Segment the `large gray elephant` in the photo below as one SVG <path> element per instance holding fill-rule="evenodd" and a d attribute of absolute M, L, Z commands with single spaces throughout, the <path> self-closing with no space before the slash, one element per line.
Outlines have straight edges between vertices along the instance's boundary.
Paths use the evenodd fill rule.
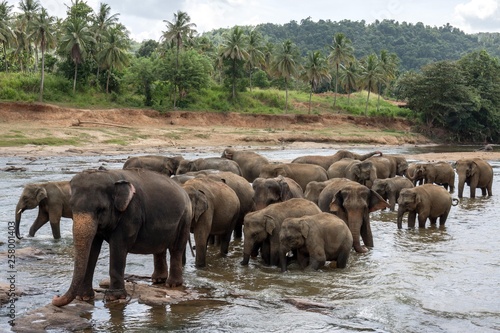
<path fill-rule="evenodd" d="M 449 188 L 449 192 L 453 194 L 455 186 L 455 172 L 453 168 L 449 163 L 442 161 L 437 162 L 423 163 L 416 164 L 415 169 L 413 175 L 410 176 L 410 180 L 423 179 L 425 183 L 433 183 L 438 185 L 442 185 L 445 189 Z"/>
<path fill-rule="evenodd" d="M 242 177 L 242 171 L 238 164 L 234 161 L 219 157 L 209 157 L 207 158 L 200 158 L 193 160 L 185 160 L 187 159 L 181 161 L 177 170 L 176 175 L 184 174 L 188 172 L 205 170 L 212 169 L 222 171 L 227 171 L 232 172 Z"/>
<path fill-rule="evenodd" d="M 441 227 L 445 224 L 453 202 L 451 195 L 448 191 L 441 186 L 434 184 L 423 184 L 423 185 L 410 188 L 402 189 L 398 201 L 398 211 L 397 224 L 398 228 L 402 228 L 402 223 L 403 215 L 408 211 L 408 228 L 414 228 L 417 214 L 418 214 L 419 228 L 424 228 L 426 220 L 429 219 L 431 224 L 435 224 L 439 217 Z"/>
<path fill-rule="evenodd" d="M 413 162 L 408 164 L 408 167 L 404 174 L 405 177 L 411 180 L 414 185 L 422 185 L 424 182 L 423 176 L 416 173 L 417 166 L 422 163 Z"/>
<path fill-rule="evenodd" d="M 183 282 L 182 269 L 184 256 L 189 234 L 192 212 L 191 203 L 187 194 L 176 182 L 156 172 L 148 170 L 132 169 L 127 170 L 85 171 L 74 176 L 70 181 L 71 191 L 70 207 L 73 213 L 74 268 L 73 279 L 67 292 L 62 296 L 55 296 L 51 303 L 56 306 L 65 306 L 78 296 L 84 300 L 92 299 L 95 295 L 92 286 L 94 271 L 103 241 L 108 242 L 110 255 L 109 261 L 110 287 L 105 297 L 108 301 L 127 297 L 124 282 L 124 275 L 127 253 L 154 254 L 154 270 L 152 277 L 153 283 L 164 283 L 170 287 L 180 286 Z M 167 264 L 166 255 L 168 249 L 170 260 L 170 271 Z"/>
<path fill-rule="evenodd" d="M 294 250 L 297 252 L 297 259 L 301 267 L 316 270 L 324 265 L 326 261 L 336 261 L 336 268 L 345 268 L 353 245 L 353 240 L 352 235 L 346 223 L 342 219 L 332 214 L 323 212 L 315 215 L 306 216 L 295 218 L 288 218 L 283 221 L 280 232 L 281 257 L 285 257 L 287 252 Z M 287 265 L 285 260 L 280 262 L 282 272 L 287 271 Z"/>
<path fill-rule="evenodd" d="M 267 158 L 255 152 L 251 151 L 241 150 L 237 150 L 233 148 L 226 148 L 223 152 L 221 157 L 237 162 L 241 169 L 242 175 L 248 182 L 252 183 L 259 175 L 263 166 L 270 163 Z"/>
<path fill-rule="evenodd" d="M 378 179 L 383 179 L 393 177 L 396 175 L 396 170 L 397 166 L 395 160 L 387 158 L 384 154 L 384 156 L 374 156 L 369 158 L 365 160 L 371 162 L 375 169 L 376 173 Z"/>
<path fill-rule="evenodd" d="M 316 155 L 307 155 L 298 157 L 293 160 L 292 159 L 292 163 L 298 163 L 313 164 L 318 165 L 322 167 L 326 170 L 335 162 L 339 161 L 344 158 L 349 158 L 359 160 L 364 160 L 372 156 L 377 155 L 382 156 L 382 152 L 378 151 L 375 151 L 364 154 L 359 154 L 345 150 L 338 150 L 335 154 L 326 156 Z"/>
<path fill-rule="evenodd" d="M 377 179 L 377 172 L 375 167 L 372 162 L 368 160 L 362 161 L 350 159 L 343 159 L 337 162 L 333 163 L 327 171 L 329 179 L 340 178 L 346 178 L 357 182 L 363 185 L 370 187 L 375 179 Z"/>
<path fill-rule="evenodd" d="M 273 178 L 257 178 L 253 181 L 252 185 L 254 192 L 253 200 L 255 204 L 255 210 L 259 210 L 271 204 L 288 200 L 292 198 L 303 198 L 304 196 L 303 191 L 299 184 L 292 179 L 287 177 L 280 176 Z"/>
<path fill-rule="evenodd" d="M 378 179 L 374 180 L 373 185 L 371 189 L 377 193 L 385 200 L 389 202 L 390 208 L 391 211 L 395 211 L 395 206 L 399 197 L 400 192 L 404 188 L 410 188 L 414 187 L 412 181 L 404 177 L 398 176 L 390 178 L 382 179 Z"/>
<path fill-rule="evenodd" d="M 55 182 L 33 183 L 25 185 L 22 193 L 16 206 L 15 217 L 15 230 L 17 239 L 21 239 L 20 230 L 21 215 L 24 211 L 39 207 L 38 215 L 29 230 L 29 236 L 33 237 L 38 230 L 49 221 L 54 239 L 58 239 L 61 237 L 60 230 L 60 223 L 61 217 L 68 218 L 72 218 L 72 212 L 69 204 L 69 200 L 71 195 L 69 181 L 61 181 Z"/>
<path fill-rule="evenodd" d="M 479 158 L 475 158 L 473 159 L 461 159 L 456 161 L 455 166 L 458 177 L 458 197 L 462 199 L 463 195 L 464 185 L 467 184 L 470 188 L 470 198 L 475 198 L 476 189 L 480 188 L 483 196 L 492 196 L 493 170 L 490 164 L 484 160 Z"/>
<path fill-rule="evenodd" d="M 185 159 L 181 156 L 170 157 L 159 155 L 147 155 L 143 156 L 139 156 L 129 157 L 125 162 L 122 169 L 142 168 L 154 171 L 170 176 L 175 175 L 180 162 Z"/>
<path fill-rule="evenodd" d="M 389 160 L 390 162 L 389 166 L 389 170 L 390 170 L 388 178 L 394 177 L 398 175 L 400 176 L 404 176 L 406 171 L 407 170 L 409 165 L 405 157 L 400 155 L 387 154 L 383 154 L 383 158 Z M 370 160 L 379 158 L 380 157 L 375 156 L 370 158 Z M 379 177 L 377 178 L 381 178 L 383 177 Z"/>
<path fill-rule="evenodd" d="M 229 245 L 233 231 L 236 225 L 240 211 L 240 204 L 239 199 L 234 191 L 227 185 L 222 182 L 213 180 L 206 177 L 201 177 L 186 181 L 182 186 L 189 196 L 192 206 L 192 212 L 191 231 L 194 235 L 196 247 L 196 256 L 195 263 L 196 267 L 204 267 L 206 263 L 207 244 L 209 236 L 220 236 L 220 254 L 225 255 L 228 253 Z"/>
<path fill-rule="evenodd" d="M 317 165 L 310 164 L 290 163 L 271 163 L 262 167 L 261 172 L 259 176 L 261 178 L 274 178 L 280 176 L 287 177 L 292 179 L 298 183 L 303 190 L 305 189 L 307 184 L 311 181 L 324 181 L 328 179 L 327 173 L 325 169 Z"/>
<path fill-rule="evenodd" d="M 321 211 L 333 213 L 346 222 L 353 236 L 353 246 L 356 252 L 368 252 L 367 247 L 374 247 L 373 238 L 371 229 L 369 213 L 389 207 L 385 200 L 378 194 L 364 185 L 362 185 L 357 182 L 344 178 L 335 178 L 325 188 L 320 194 L 318 205 Z M 360 235 L 365 245 L 361 247 Z"/>
<path fill-rule="evenodd" d="M 287 259 L 280 257 L 280 249 L 279 234 L 282 222 L 289 217 L 301 217 L 307 215 L 314 215 L 321 212 L 317 205 L 310 201 L 302 198 L 292 198 L 292 199 L 270 205 L 260 210 L 249 213 L 245 216 L 244 223 L 244 245 L 242 265 L 248 265 L 251 256 L 256 246 L 262 244 L 261 251 L 262 258 L 265 264 L 275 266 L 279 266 L 279 262 Z"/>

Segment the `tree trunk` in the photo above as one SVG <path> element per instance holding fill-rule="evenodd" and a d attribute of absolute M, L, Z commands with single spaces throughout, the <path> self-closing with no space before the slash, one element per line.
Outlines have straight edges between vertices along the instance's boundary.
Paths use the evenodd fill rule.
<path fill-rule="evenodd" d="M 285 100 L 285 114 L 287 114 L 288 108 L 288 83 L 286 78 L 285 81 L 285 87 L 286 91 Z"/>
<path fill-rule="evenodd" d="M 368 88 L 368 92 L 365 108 L 365 116 L 367 116 L 367 110 L 369 101 L 370 93 L 370 88 L 371 88 L 369 84 Z"/>
<path fill-rule="evenodd" d="M 106 94 L 110 93 L 109 92 L 109 87 L 110 73 L 110 69 L 108 69 L 107 74 L 106 89 Z"/>
<path fill-rule="evenodd" d="M 336 105 L 336 101 L 338 90 L 338 78 L 339 66 L 340 65 L 336 64 L 336 70 L 335 83 L 335 87 L 334 102 L 333 106 L 335 107 Z"/>
<path fill-rule="evenodd" d="M 41 82 L 40 87 L 39 102 L 42 102 L 43 100 L 44 82 L 44 70 L 45 52 L 45 48 L 43 44 L 41 50 L 42 55 L 41 66 Z"/>
<path fill-rule="evenodd" d="M 74 80 L 73 85 L 73 93 L 77 92 L 76 91 L 76 86 L 77 72 L 78 64 L 79 63 L 75 62 Z"/>
<path fill-rule="evenodd" d="M 311 89 L 309 97 L 309 107 L 308 114 L 311 114 L 311 110 L 312 96 L 312 86 Z"/>

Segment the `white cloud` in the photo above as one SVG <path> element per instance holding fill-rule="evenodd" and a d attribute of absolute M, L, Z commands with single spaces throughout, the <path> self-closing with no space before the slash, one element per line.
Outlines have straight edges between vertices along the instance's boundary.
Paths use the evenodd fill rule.
<path fill-rule="evenodd" d="M 458 4 L 455 8 L 455 13 L 454 11 L 455 18 L 459 25 L 464 27 L 467 32 L 496 31 L 500 31 L 500 6 L 497 0 L 471 0 L 468 2 Z"/>

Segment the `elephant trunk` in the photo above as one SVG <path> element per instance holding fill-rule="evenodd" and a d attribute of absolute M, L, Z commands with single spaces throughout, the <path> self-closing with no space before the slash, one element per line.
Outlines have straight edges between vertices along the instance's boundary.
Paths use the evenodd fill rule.
<path fill-rule="evenodd" d="M 363 155 L 359 155 L 358 158 L 361 161 L 363 161 L 375 155 L 383 156 L 383 153 L 379 151 L 374 151 Z"/>
<path fill-rule="evenodd" d="M 21 216 L 25 209 L 21 204 L 18 204 L 16 207 L 15 220 L 15 230 L 16 236 L 18 239 L 22 239 L 22 238 L 20 234 L 20 228 Z"/>
<path fill-rule="evenodd" d="M 244 239 L 244 243 L 243 260 L 239 263 L 242 265 L 248 265 L 254 246 L 254 242 L 251 239 L 249 234 L 248 237 L 245 235 Z"/>
<path fill-rule="evenodd" d="M 458 198 L 462 198 L 463 197 L 463 193 L 465 184 L 465 177 L 459 177 L 458 188 Z"/>
<path fill-rule="evenodd" d="M 399 206 L 397 218 L 397 225 L 398 229 L 401 229 L 402 227 L 402 222 L 403 216 L 405 212 L 405 209 L 401 206 Z"/>
<path fill-rule="evenodd" d="M 72 281 L 68 290 L 63 296 L 53 296 L 52 304 L 59 307 L 67 305 L 77 297 L 78 288 L 83 285 L 84 279 L 86 272 L 89 256 L 91 246 L 97 230 L 97 223 L 89 213 L 78 213 L 73 215 L 73 234 L 75 254 L 74 265 L 74 269 Z"/>
<path fill-rule="evenodd" d="M 356 212 L 348 211 L 347 217 L 348 219 L 348 226 L 351 232 L 353 239 L 353 246 L 356 252 L 361 253 L 367 252 L 367 249 L 361 245 L 360 236 L 360 232 L 363 221 L 363 213 L 361 212 Z"/>

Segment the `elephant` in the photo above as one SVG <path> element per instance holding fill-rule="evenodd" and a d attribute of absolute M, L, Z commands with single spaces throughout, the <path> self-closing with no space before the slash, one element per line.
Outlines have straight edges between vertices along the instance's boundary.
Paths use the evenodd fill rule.
<path fill-rule="evenodd" d="M 293 250 L 297 250 L 297 258 L 300 265 L 303 269 L 308 268 L 316 270 L 323 266 L 326 261 L 336 261 L 336 268 L 346 268 L 353 243 L 352 235 L 346 223 L 338 217 L 329 213 L 323 212 L 318 214 L 294 218 L 288 218 L 283 221 L 279 235 L 280 241 L 280 245 L 281 257 L 285 257 L 287 252 Z M 286 261 L 280 261 L 282 273 L 287 270 L 287 266 Z"/>
<path fill-rule="evenodd" d="M 159 155 L 146 155 L 144 156 L 139 156 L 129 157 L 125 162 L 122 169 L 141 168 L 148 169 L 154 171 L 170 176 L 175 175 L 180 162 L 185 159 L 181 156 L 168 157 Z"/>
<path fill-rule="evenodd" d="M 384 179 L 387 178 L 394 177 L 396 173 L 396 167 L 395 163 L 384 156 L 375 156 L 367 159 L 363 162 L 368 162 L 372 163 L 373 167 L 375 168 L 376 178 Z"/>
<path fill-rule="evenodd" d="M 472 159 L 460 159 L 455 162 L 455 168 L 458 175 L 458 197 L 462 199 L 463 195 L 464 185 L 467 184 L 470 188 L 470 198 L 475 198 L 476 189 L 480 188 L 483 196 L 492 196 L 493 170 L 491 165 L 483 159 L 477 158 Z"/>
<path fill-rule="evenodd" d="M 183 160 L 181 161 L 175 175 L 185 174 L 186 172 L 197 171 L 212 169 L 222 171 L 229 171 L 234 173 L 242 177 L 242 171 L 238 164 L 234 161 L 223 158 L 217 157 L 209 157 L 207 158 L 201 158 L 193 160 Z"/>
<path fill-rule="evenodd" d="M 317 165 L 310 164 L 290 163 L 269 163 L 271 164 L 264 165 L 259 176 L 261 178 L 274 178 L 280 176 L 287 177 L 292 179 L 298 183 L 303 190 L 305 189 L 307 184 L 311 181 L 324 181 L 328 179 L 327 173 L 325 169 Z"/>
<path fill-rule="evenodd" d="M 415 171 L 417 167 L 420 163 L 412 163 L 408 164 L 408 167 L 404 174 L 405 177 L 411 180 L 414 185 L 422 185 L 424 181 L 423 176 L 415 173 Z"/>
<path fill-rule="evenodd" d="M 312 181 L 308 183 L 304 192 L 304 198 L 318 204 L 318 201 L 321 191 L 333 180 L 331 179 L 328 180 L 319 182 L 317 181 Z"/>
<path fill-rule="evenodd" d="M 259 210 L 271 204 L 288 200 L 292 198 L 303 198 L 304 194 L 302 189 L 299 184 L 292 179 L 287 177 L 280 176 L 273 178 L 257 178 L 253 181 L 252 185 L 254 192 L 253 200 L 255 204 L 255 210 Z"/>
<path fill-rule="evenodd" d="M 26 184 L 16 206 L 15 221 L 15 230 L 17 239 L 21 239 L 20 232 L 20 228 L 21 216 L 24 211 L 39 207 L 38 215 L 29 230 L 29 236 L 33 237 L 40 228 L 49 221 L 54 239 L 58 239 L 61 237 L 60 230 L 60 221 L 61 217 L 68 218 L 72 218 L 72 212 L 69 203 L 71 194 L 69 181 L 54 182 L 34 183 Z"/>
<path fill-rule="evenodd" d="M 116 300 L 127 296 L 124 284 L 124 275 L 127 253 L 154 254 L 154 271 L 152 275 L 153 283 L 166 283 L 166 287 L 175 287 L 183 284 L 182 270 L 186 247 L 189 236 L 192 213 L 191 203 L 187 194 L 176 182 L 156 172 L 144 169 L 129 169 L 125 170 L 89 170 L 78 173 L 70 181 L 71 193 L 70 204 L 73 214 L 74 270 L 72 281 L 68 290 L 63 296 L 55 296 L 51 303 L 56 306 L 65 306 L 77 297 L 87 301 L 95 297 L 92 285 L 94 272 L 103 241 L 109 242 L 109 263 L 110 287 L 106 294 L 106 300 Z M 168 267 L 166 256 L 167 248 L 170 256 L 170 267 Z"/>
<path fill-rule="evenodd" d="M 327 156 L 315 155 L 307 155 L 298 157 L 293 160 L 292 159 L 292 163 L 298 163 L 313 164 L 318 165 L 322 167 L 326 170 L 335 162 L 339 161 L 344 158 L 349 158 L 363 161 L 364 160 L 372 156 L 377 155 L 382 156 L 382 152 L 378 151 L 375 151 L 364 154 L 363 155 L 352 152 L 345 150 L 338 150 L 335 154 Z"/>
<path fill-rule="evenodd" d="M 335 214 L 347 223 L 353 237 L 353 246 L 356 252 L 363 253 L 368 251 L 367 247 L 374 247 L 373 238 L 371 229 L 369 213 L 389 207 L 386 201 L 378 194 L 364 185 L 346 178 L 335 178 L 325 188 L 320 194 L 318 201 L 318 205 L 321 211 Z M 361 247 L 360 235 L 365 245 Z"/>
<path fill-rule="evenodd" d="M 455 172 L 452 166 L 448 163 L 443 161 L 427 163 L 421 163 L 416 165 L 413 175 L 410 178 L 410 180 L 417 178 L 424 180 L 424 183 L 434 183 L 439 185 L 443 185 L 446 190 L 449 186 L 449 192 L 452 193 L 454 192 Z"/>
<path fill-rule="evenodd" d="M 356 160 L 347 158 L 349 159 L 343 159 L 337 162 L 333 163 L 327 171 L 329 179 L 338 178 L 346 178 L 357 182 L 363 185 L 370 187 L 375 179 L 377 179 L 377 172 L 375 167 L 372 162 L 367 160 L 363 161 Z"/>
<path fill-rule="evenodd" d="M 220 254 L 225 256 L 228 252 L 230 240 L 238 219 L 240 211 L 240 202 L 238 197 L 234 191 L 225 183 L 204 177 L 187 180 L 182 186 L 187 193 L 190 199 L 192 207 L 192 212 L 191 231 L 194 235 L 196 247 L 195 267 L 206 267 L 206 255 L 209 236 L 220 236 Z"/>
<path fill-rule="evenodd" d="M 404 156 L 398 155 L 388 154 L 384 154 L 383 157 L 390 160 L 392 164 L 391 169 L 391 173 L 389 177 L 389 178 L 397 176 L 404 176 L 409 165 L 408 162 Z"/>
<path fill-rule="evenodd" d="M 413 229 L 415 225 L 416 215 L 418 215 L 419 228 L 424 228 L 426 220 L 429 219 L 432 225 L 436 223 L 437 218 L 439 218 L 441 226 L 444 226 L 451 208 L 452 204 L 456 205 L 455 201 L 459 199 L 453 199 L 446 189 L 438 185 L 429 183 L 411 188 L 402 189 L 398 201 L 398 208 L 397 225 L 400 230 L 402 227 L 402 223 L 403 215 L 408 211 L 408 227 Z"/>
<path fill-rule="evenodd" d="M 371 188 L 371 189 L 377 193 L 385 200 L 389 202 L 390 210 L 395 212 L 395 206 L 399 197 L 400 191 L 404 188 L 410 188 L 414 187 L 413 183 L 408 179 L 404 177 L 400 176 L 395 176 L 395 177 L 383 179 L 375 179 Z"/>
<path fill-rule="evenodd" d="M 226 148 L 223 152 L 221 157 L 237 162 L 241 169 L 242 175 L 247 181 L 251 183 L 257 178 L 258 178 L 263 165 L 270 164 L 267 158 L 257 153 L 250 151 L 241 150 L 237 150 L 233 148 Z"/>
<path fill-rule="evenodd" d="M 244 247 L 242 265 L 248 265 L 250 257 L 256 245 L 262 244 L 261 253 L 264 263 L 273 266 L 279 266 L 280 261 L 286 261 L 286 258 L 280 256 L 280 252 L 279 233 L 283 220 L 289 217 L 299 217 L 307 215 L 314 215 L 321 212 L 317 205 L 310 201 L 303 198 L 294 198 L 281 202 L 272 204 L 260 210 L 248 213 L 245 217 L 243 230 L 244 234 Z"/>

